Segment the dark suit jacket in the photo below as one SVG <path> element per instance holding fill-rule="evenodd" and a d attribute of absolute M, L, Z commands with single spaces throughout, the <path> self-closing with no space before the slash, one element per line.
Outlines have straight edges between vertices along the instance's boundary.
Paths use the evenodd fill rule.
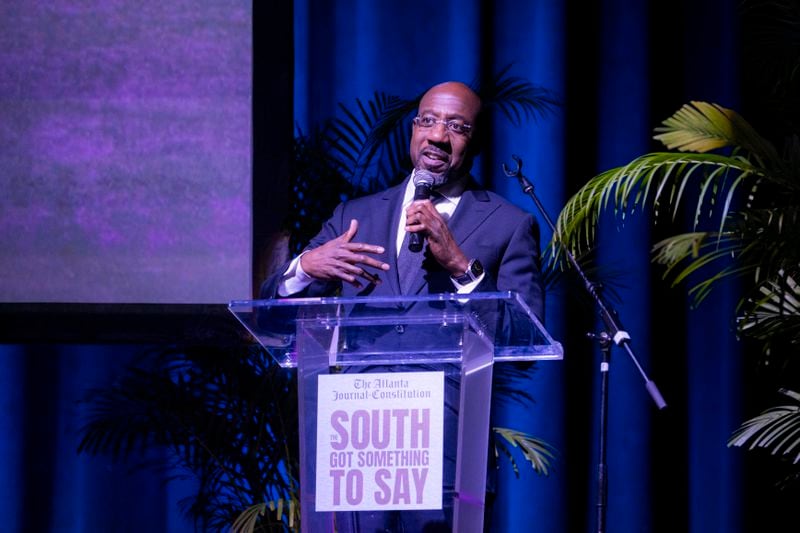
<path fill-rule="evenodd" d="M 532 215 L 515 206 L 496 194 L 479 188 L 471 180 L 448 224 L 456 241 L 468 258 L 479 258 L 487 274 L 475 291 L 518 291 L 539 319 L 544 319 L 544 296 L 540 271 L 539 234 L 538 226 Z M 381 259 L 392 267 L 388 272 L 376 272 L 382 279 L 382 283 L 357 289 L 348 284 L 315 282 L 299 295 L 313 297 L 331 295 L 341 291 L 341 296 L 395 296 L 400 294 L 397 266 L 396 233 L 399 221 L 406 182 L 379 193 L 352 200 L 338 205 L 319 233 L 311 240 L 307 250 L 345 233 L 352 219 L 358 220 L 359 226 L 355 241 L 385 246 L 386 251 Z M 432 258 L 425 261 L 411 292 L 416 294 L 452 292 L 456 290 L 447 272 Z M 455 445 L 454 436 L 458 434 L 457 417 L 446 416 L 447 424 L 445 432 L 451 439 L 445 447 L 445 464 L 443 484 L 451 490 L 455 482 Z M 448 524 L 452 519 L 451 511 L 430 511 L 434 522 L 427 523 L 428 515 L 409 514 L 404 520 L 411 520 L 408 531 L 422 531 L 434 524 Z M 289 267 L 286 263 L 262 285 L 261 298 L 275 298 L 282 273 Z M 445 407 L 457 411 L 459 403 L 458 388 L 447 380 Z M 404 516 L 401 512 L 375 515 L 376 524 L 369 522 L 360 524 L 363 530 L 378 524 L 382 530 L 386 520 Z M 490 493 L 494 490 L 494 468 L 489 468 L 487 486 Z M 384 344 L 394 341 L 403 344 L 402 334 L 380 339 Z M 367 519 L 351 514 L 340 514 L 339 521 Z M 348 530 L 344 524 L 340 524 L 341 530 Z M 420 339 L 415 339 L 416 345 L 421 345 Z"/>
<path fill-rule="evenodd" d="M 544 296 L 540 271 L 539 228 L 534 217 L 492 192 L 480 189 L 471 179 L 448 225 L 456 241 L 468 258 L 479 258 L 487 274 L 475 291 L 517 291 L 542 321 L 544 317 Z M 384 282 L 357 289 L 348 284 L 315 282 L 298 296 L 321 296 L 335 294 L 340 288 L 342 296 L 392 296 L 400 294 L 397 266 L 396 234 L 406 182 L 379 193 L 355 199 L 338 205 L 331 217 L 309 244 L 307 250 L 345 233 L 352 219 L 358 219 L 359 227 L 355 241 L 385 246 L 386 253 L 380 258 L 392 267 L 388 272 L 377 272 Z M 452 292 L 456 290 L 448 273 L 430 257 L 425 262 L 410 294 Z M 261 294 L 262 299 L 276 297 L 278 284 L 287 264 L 263 284 Z"/>

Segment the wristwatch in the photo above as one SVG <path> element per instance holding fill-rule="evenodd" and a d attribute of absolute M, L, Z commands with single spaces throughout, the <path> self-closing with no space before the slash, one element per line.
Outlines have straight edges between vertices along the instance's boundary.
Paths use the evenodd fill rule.
<path fill-rule="evenodd" d="M 478 279 L 484 272 L 483 266 L 478 259 L 473 259 L 469 261 L 467 269 L 465 273 L 459 276 L 452 278 L 460 285 L 465 285 Z"/>

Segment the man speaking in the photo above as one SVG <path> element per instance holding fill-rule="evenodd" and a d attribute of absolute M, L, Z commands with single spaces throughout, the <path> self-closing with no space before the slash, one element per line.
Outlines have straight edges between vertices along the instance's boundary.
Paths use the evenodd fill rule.
<path fill-rule="evenodd" d="M 303 252 L 263 283 L 261 298 L 304 296 L 411 296 L 430 293 L 489 291 L 517 291 L 540 320 L 545 306 L 539 264 L 538 226 L 533 216 L 493 193 L 480 188 L 469 174 L 475 156 L 479 152 L 481 100 L 468 86 L 458 82 L 444 82 L 428 90 L 421 99 L 417 115 L 413 120 L 410 154 L 414 169 L 403 183 L 379 193 L 341 203 Z M 450 531 L 453 521 L 452 503 L 455 490 L 457 416 L 446 416 L 443 431 L 445 438 L 441 492 L 449 497 L 443 509 L 408 513 L 402 511 L 337 513 L 337 531 Z M 359 342 L 378 342 L 422 346 L 425 340 L 405 338 L 402 329 L 387 328 L 377 339 L 347 338 L 351 348 Z M 459 411 L 459 380 L 447 378 L 444 384 L 444 409 L 451 414 Z M 403 365 L 404 371 L 409 372 L 414 365 Z M 373 373 L 384 368 L 372 366 Z M 397 371 L 389 365 L 385 371 Z"/>
<path fill-rule="evenodd" d="M 265 282 L 261 291 L 262 298 L 298 296 L 389 296 L 447 292 L 500 291 L 517 291 L 537 316 L 543 320 L 544 300 L 539 264 L 538 226 L 533 216 L 491 192 L 480 188 L 469 174 L 475 156 L 480 148 L 479 115 L 481 111 L 481 99 L 465 84 L 451 81 L 434 86 L 421 99 L 417 115 L 413 120 L 410 154 L 414 169 L 403 183 L 384 191 L 340 204 L 302 253 Z"/>

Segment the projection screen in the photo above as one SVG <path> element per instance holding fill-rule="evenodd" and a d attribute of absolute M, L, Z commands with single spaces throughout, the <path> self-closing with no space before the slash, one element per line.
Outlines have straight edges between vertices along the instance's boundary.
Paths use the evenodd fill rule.
<path fill-rule="evenodd" d="M 235 0 L 196 1 L 50 0 L 13 0 L 0 5 L 0 302 L 173 303 L 222 303 L 251 295 L 251 172 L 252 28 L 251 2 Z"/>

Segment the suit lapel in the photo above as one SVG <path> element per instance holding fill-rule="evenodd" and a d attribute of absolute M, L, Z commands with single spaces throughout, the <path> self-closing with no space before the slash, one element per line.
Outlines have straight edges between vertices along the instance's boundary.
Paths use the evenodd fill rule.
<path fill-rule="evenodd" d="M 384 236 L 383 240 L 376 242 L 387 242 L 386 262 L 390 265 L 390 269 L 385 276 L 386 280 L 390 285 L 391 290 L 390 293 L 398 295 L 401 294 L 400 284 L 398 277 L 397 257 L 398 253 L 396 240 L 402 205 L 402 201 L 404 194 L 407 180 L 404 180 L 401 184 L 386 190 L 383 195 L 384 205 L 380 206 L 384 211 L 385 215 L 381 218 L 386 222 L 382 231 Z"/>
<path fill-rule="evenodd" d="M 460 202 L 449 223 L 449 227 L 457 244 L 461 245 L 473 233 L 474 233 L 499 206 L 497 202 L 492 201 L 489 195 L 483 190 L 471 190 L 467 189 L 463 194 Z"/>

